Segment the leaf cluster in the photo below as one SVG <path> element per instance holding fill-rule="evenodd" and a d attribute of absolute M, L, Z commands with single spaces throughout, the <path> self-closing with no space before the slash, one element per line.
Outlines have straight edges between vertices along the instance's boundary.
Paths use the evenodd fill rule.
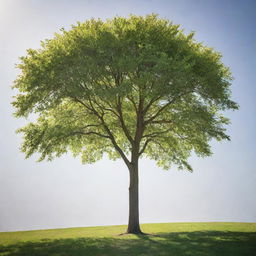
<path fill-rule="evenodd" d="M 132 15 L 128 18 L 117 17 L 106 21 L 92 19 L 75 25 L 68 31 L 63 29 L 51 39 L 43 41 L 39 50 L 29 49 L 18 65 L 21 73 L 14 83 L 14 88 L 20 90 L 12 105 L 16 108 L 15 116 L 24 118 L 35 112 L 39 119 L 18 130 L 24 134 L 22 149 L 28 157 L 37 151 L 41 154 L 40 160 L 46 158 L 50 160 L 61 155 L 69 150 L 75 155 L 80 155 L 84 163 L 90 163 L 99 160 L 105 152 L 112 160 L 121 157 L 128 166 L 135 158 L 144 155 L 155 160 L 162 167 L 168 169 L 172 163 L 189 170 L 193 170 L 186 160 L 192 151 L 201 156 L 207 156 L 211 154 L 209 143 L 211 139 L 230 139 L 225 133 L 225 126 L 229 122 L 221 113 L 227 109 L 238 109 L 237 104 L 230 99 L 230 87 L 232 78 L 229 69 L 221 62 L 221 54 L 195 41 L 192 33 L 185 35 L 181 29 L 167 20 L 159 18 L 154 14 L 143 17 Z"/>

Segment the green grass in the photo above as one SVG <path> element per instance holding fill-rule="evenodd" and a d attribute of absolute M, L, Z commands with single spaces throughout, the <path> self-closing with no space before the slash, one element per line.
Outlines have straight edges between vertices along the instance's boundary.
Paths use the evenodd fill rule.
<path fill-rule="evenodd" d="M 142 224 L 143 231 L 151 235 L 118 235 L 125 232 L 126 226 L 117 226 L 74 228 L 15 232 L 4 232 L 0 233 L 0 255 L 23 256 L 44 256 L 48 255 L 55 256 L 113 256 L 117 255 L 138 256 L 151 255 L 155 256 L 170 255 L 176 256 L 185 255 L 201 256 L 205 255 L 210 256 L 216 255 L 221 256 L 231 255 L 229 256 L 252 256 L 256 255 L 256 223 L 166 223 L 162 224 Z"/>

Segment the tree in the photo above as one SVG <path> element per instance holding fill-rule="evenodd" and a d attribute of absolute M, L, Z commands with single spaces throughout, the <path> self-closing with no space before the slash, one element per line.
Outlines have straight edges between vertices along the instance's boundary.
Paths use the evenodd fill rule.
<path fill-rule="evenodd" d="M 128 233 L 141 233 L 139 222 L 138 169 L 139 158 L 145 156 L 156 161 L 159 166 L 169 169 L 172 163 L 182 169 L 193 171 L 187 160 L 192 152 L 202 157 L 211 155 L 209 143 L 211 139 L 230 139 L 225 133 L 225 126 L 230 121 L 222 115 L 224 110 L 238 108 L 237 104 L 230 99 L 230 86 L 232 78 L 228 68 L 221 63 L 221 54 L 195 41 L 192 33 L 185 35 L 178 25 L 173 25 L 170 21 L 158 18 L 155 14 L 143 17 L 132 15 L 128 18 L 117 17 L 106 21 L 92 19 L 74 26 L 68 31 L 63 29 L 51 39 L 43 41 L 39 50 L 29 49 L 18 66 L 21 71 L 13 86 L 20 91 L 13 102 L 17 117 L 25 117 L 34 113 L 38 119 L 17 131 L 24 134 L 22 150 L 29 157 L 36 152 L 40 154 L 40 161 L 46 158 L 50 160 L 70 151 L 76 156 L 80 155 L 83 163 L 91 163 L 101 159 L 104 153 L 111 159 L 122 158 L 130 173 L 129 200 L 129 216 Z"/>

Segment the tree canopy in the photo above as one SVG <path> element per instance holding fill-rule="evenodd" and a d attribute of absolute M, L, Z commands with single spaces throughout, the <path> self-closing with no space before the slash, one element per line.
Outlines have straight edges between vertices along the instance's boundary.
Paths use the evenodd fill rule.
<path fill-rule="evenodd" d="M 222 62 L 220 53 L 195 41 L 193 32 L 187 35 L 176 25 L 165 19 L 160 19 L 154 14 L 143 17 L 132 15 L 128 18 L 118 17 L 105 21 L 93 19 L 75 25 L 68 31 L 63 29 L 51 39 L 41 42 L 41 48 L 36 50 L 29 49 L 18 66 L 21 71 L 13 86 L 19 91 L 13 103 L 17 117 L 26 117 L 32 113 L 36 114 L 37 120 L 20 129 L 24 136 L 22 150 L 28 157 L 37 152 L 42 160 L 46 158 L 50 160 L 70 151 L 76 156 L 81 156 L 83 163 L 91 163 L 101 159 L 104 153 L 111 159 L 122 158 L 127 165 L 131 162 L 130 157 L 135 151 L 139 157 L 145 156 L 156 161 L 159 166 L 168 169 L 173 163 L 182 169 L 193 170 L 187 160 L 193 151 L 199 156 L 209 156 L 211 152 L 209 144 L 211 139 L 229 139 L 224 126 L 230 121 L 222 115 L 224 110 L 239 108 L 231 98 L 230 87 L 232 79 L 230 71 Z"/>

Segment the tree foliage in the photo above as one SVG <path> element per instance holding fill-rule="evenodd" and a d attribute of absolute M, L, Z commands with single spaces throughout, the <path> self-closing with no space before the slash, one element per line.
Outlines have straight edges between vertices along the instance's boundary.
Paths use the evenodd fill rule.
<path fill-rule="evenodd" d="M 173 164 L 183 169 L 193 170 L 187 160 L 193 150 L 199 156 L 209 156 L 211 152 L 209 144 L 210 139 L 229 139 L 225 132 L 225 126 L 230 121 L 222 115 L 223 110 L 239 108 L 230 98 L 230 86 L 232 78 L 229 69 L 221 62 L 221 54 L 195 41 L 192 33 L 185 35 L 178 25 L 173 25 L 170 21 L 159 18 L 155 15 L 131 16 L 127 18 L 118 17 L 105 21 L 92 19 L 82 23 L 78 23 L 68 31 L 63 29 L 51 39 L 43 41 L 39 50 L 29 49 L 17 67 L 22 71 L 13 86 L 20 91 L 13 102 L 17 117 L 26 117 L 34 112 L 38 118 L 19 130 L 24 136 L 22 150 L 28 157 L 36 152 L 40 153 L 40 159 L 52 159 L 70 151 L 76 156 L 81 156 L 83 163 L 92 163 L 102 158 L 103 154 L 107 154 L 110 159 L 122 158 L 127 165 L 131 162 L 130 157 L 135 152 L 139 157 L 145 156 L 156 161 L 159 166 L 168 169 Z"/>

